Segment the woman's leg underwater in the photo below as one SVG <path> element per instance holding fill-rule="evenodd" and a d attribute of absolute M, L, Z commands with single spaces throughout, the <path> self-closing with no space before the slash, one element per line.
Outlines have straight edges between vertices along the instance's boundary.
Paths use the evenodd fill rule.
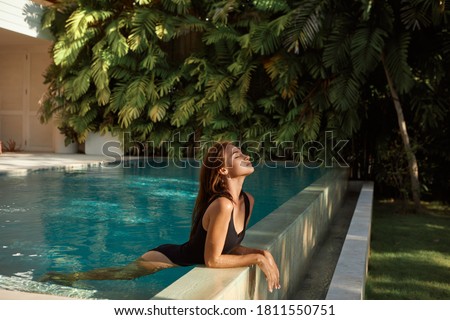
<path fill-rule="evenodd" d="M 83 272 L 76 272 L 67 274 L 52 272 L 48 273 L 41 278 L 40 281 L 45 282 L 50 281 L 62 284 L 69 285 L 78 280 L 129 280 L 144 276 L 149 275 L 164 269 L 178 266 L 170 261 L 164 254 L 156 251 L 148 251 L 139 258 L 129 264 L 124 266 L 103 268 L 95 269 Z"/>

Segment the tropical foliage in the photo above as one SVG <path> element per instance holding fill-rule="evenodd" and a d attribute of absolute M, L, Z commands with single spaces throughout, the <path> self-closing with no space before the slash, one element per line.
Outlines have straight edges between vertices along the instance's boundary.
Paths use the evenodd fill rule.
<path fill-rule="evenodd" d="M 44 14 L 43 26 L 51 30 L 56 40 L 52 49 L 53 62 L 46 74 L 49 89 L 43 103 L 43 121 L 59 114 L 66 132 L 71 132 L 82 142 L 91 131 L 118 130 L 130 132 L 133 140 L 154 142 L 159 147 L 163 141 L 175 141 L 177 145 L 192 145 L 193 141 L 227 139 L 245 141 L 252 151 L 264 147 L 270 155 L 297 157 L 310 156 L 303 147 L 307 141 L 318 140 L 326 144 L 331 130 L 334 139 L 352 139 L 353 147 L 348 157 L 366 173 L 378 158 L 376 141 L 392 135 L 392 127 L 400 131 L 414 194 L 417 197 L 418 179 L 417 153 L 419 162 L 449 156 L 442 150 L 434 154 L 425 148 L 427 143 L 442 143 L 442 126 L 448 121 L 449 99 L 449 69 L 450 39 L 448 27 L 449 7 L 443 0 L 384 0 L 380 1 L 316 0 L 226 0 L 210 2 L 201 0 L 66 0 L 60 0 Z M 435 181 L 428 165 L 427 177 L 423 176 L 422 181 Z M 276 145 L 278 149 L 266 148 Z"/>

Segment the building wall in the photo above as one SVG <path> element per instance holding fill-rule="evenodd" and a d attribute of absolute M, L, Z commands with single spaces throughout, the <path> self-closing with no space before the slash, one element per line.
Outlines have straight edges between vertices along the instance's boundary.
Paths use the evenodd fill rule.
<path fill-rule="evenodd" d="M 48 124 L 46 125 L 41 124 L 39 120 L 39 101 L 46 88 L 43 82 L 43 78 L 42 74 L 50 63 L 50 58 L 48 52 L 48 47 L 0 47 L 0 68 L 1 72 L 0 83 L 0 139 L 5 147 L 10 140 L 15 141 L 18 147 L 24 151 L 53 151 L 53 138 L 52 131 L 53 125 Z"/>
<path fill-rule="evenodd" d="M 30 1 L 24 0 L 0 0 L 0 28 L 1 32 L 0 47 L 0 68 L 1 72 L 0 83 L 0 138 L 4 148 L 8 146 L 10 141 L 14 141 L 17 147 L 23 151 L 53 151 L 53 124 L 44 125 L 39 122 L 39 101 L 46 88 L 43 82 L 43 74 L 51 60 L 48 52 L 52 41 L 42 39 L 49 39 L 49 36 L 39 31 L 39 26 L 42 7 Z"/>

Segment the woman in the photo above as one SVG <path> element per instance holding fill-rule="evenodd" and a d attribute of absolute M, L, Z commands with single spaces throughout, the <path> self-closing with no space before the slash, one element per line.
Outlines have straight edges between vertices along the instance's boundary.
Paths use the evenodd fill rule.
<path fill-rule="evenodd" d="M 188 242 L 181 245 L 165 244 L 150 250 L 128 265 L 121 267 L 114 267 L 97 269 L 85 272 L 77 272 L 69 274 L 47 273 L 41 281 L 51 281 L 69 284 L 78 280 L 91 280 L 132 279 L 151 274 L 166 268 L 203 264 L 211 268 L 228 268 L 258 265 L 265 275 L 270 292 L 280 288 L 279 279 L 279 270 L 272 256 L 268 251 L 244 247 L 240 245 L 253 208 L 254 200 L 252 196 L 242 190 L 244 179 L 255 171 L 248 156 L 243 154 L 239 148 L 228 142 L 222 142 L 212 146 L 204 157 L 200 173 L 200 186 L 193 213 L 191 234 Z"/>

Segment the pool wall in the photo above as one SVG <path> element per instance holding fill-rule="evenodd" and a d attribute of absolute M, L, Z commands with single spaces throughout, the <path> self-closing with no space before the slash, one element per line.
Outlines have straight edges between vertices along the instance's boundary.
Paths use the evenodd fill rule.
<path fill-rule="evenodd" d="M 349 173 L 347 169 L 331 169 L 323 176 L 286 202 L 248 230 L 243 245 L 246 246 L 269 250 L 279 265 L 281 289 L 270 293 L 267 289 L 266 281 L 263 273 L 256 267 L 233 268 L 227 269 L 214 269 L 201 266 L 195 268 L 152 298 L 157 299 L 209 300 L 218 299 L 288 299 L 297 291 L 309 265 L 311 259 L 318 245 L 326 233 L 330 224 L 346 193 Z"/>

